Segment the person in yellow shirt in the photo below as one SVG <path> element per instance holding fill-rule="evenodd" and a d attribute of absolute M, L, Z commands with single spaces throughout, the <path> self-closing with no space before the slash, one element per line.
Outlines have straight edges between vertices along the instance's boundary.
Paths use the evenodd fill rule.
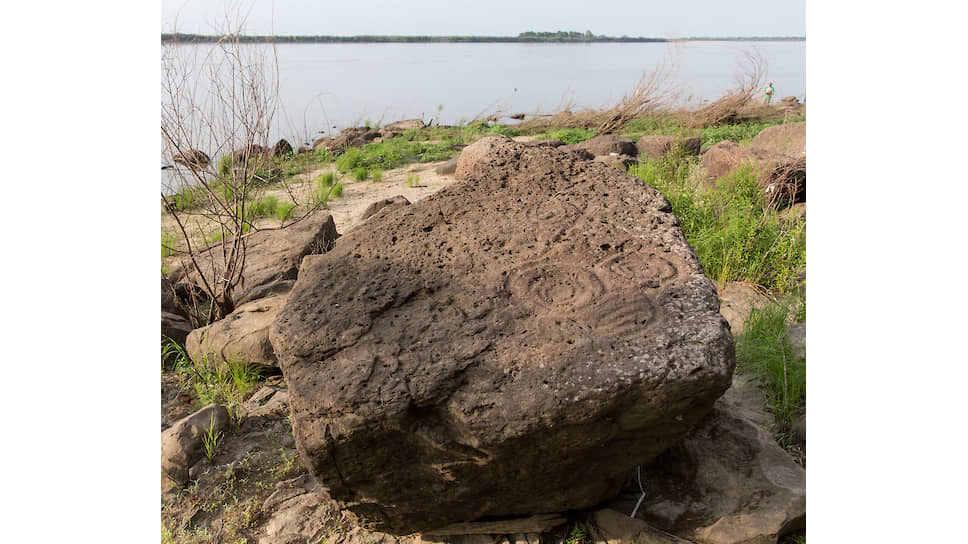
<path fill-rule="evenodd" d="M 772 82 L 769 82 L 767 86 L 764 90 L 764 100 L 766 104 L 770 104 L 775 91 Z"/>

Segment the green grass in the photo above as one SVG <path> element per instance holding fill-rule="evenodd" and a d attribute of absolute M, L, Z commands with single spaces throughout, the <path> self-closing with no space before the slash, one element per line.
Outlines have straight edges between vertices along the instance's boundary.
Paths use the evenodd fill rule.
<path fill-rule="evenodd" d="M 367 168 L 363 167 L 358 167 L 353 170 L 352 176 L 355 181 L 362 181 L 366 180 L 369 176 L 369 172 Z"/>
<path fill-rule="evenodd" d="M 592 138 L 596 135 L 594 131 L 584 128 L 564 128 L 551 130 L 543 134 L 535 136 L 538 139 L 543 139 L 558 138 L 567 145 L 573 145 Z"/>
<path fill-rule="evenodd" d="M 341 196 L 343 191 L 344 185 L 336 182 L 336 174 L 332 171 L 328 171 L 317 177 L 314 181 L 315 185 L 312 196 L 312 205 L 324 204 L 330 200 Z"/>
<path fill-rule="evenodd" d="M 273 196 L 267 196 L 253 201 L 249 203 L 246 209 L 246 218 L 250 220 L 261 217 L 268 217 L 275 216 L 280 205 L 277 197 Z"/>
<path fill-rule="evenodd" d="M 370 170 L 370 177 L 373 182 L 382 182 L 383 178 L 383 170 L 379 168 L 374 169 Z"/>
<path fill-rule="evenodd" d="M 747 122 L 702 129 L 685 127 L 674 117 L 664 116 L 656 116 L 637 119 L 629 123 L 622 132 L 622 136 L 635 140 L 646 134 L 671 135 L 682 137 L 700 137 L 702 146 L 710 146 L 724 140 L 729 140 L 741 145 L 748 145 L 759 132 L 768 127 L 786 123 L 805 121 L 803 116 L 787 120 L 778 120 L 766 122 Z"/>
<path fill-rule="evenodd" d="M 213 403 L 227 406 L 231 412 L 239 407 L 244 400 L 254 391 L 255 387 L 264 380 L 258 369 L 240 361 L 227 361 L 223 364 L 218 364 L 206 358 L 198 364 L 192 361 L 185 350 L 169 339 L 162 346 L 162 360 L 168 360 L 170 366 L 178 377 L 183 390 L 194 390 L 196 399 L 196 409 Z"/>
<path fill-rule="evenodd" d="M 761 308 L 754 308 L 744 326 L 743 333 L 736 338 L 737 367 L 739 371 L 755 376 L 764 386 L 770 411 L 774 414 L 781 431 L 786 431 L 791 428 L 797 416 L 806 410 L 806 362 L 789 342 L 787 335 L 787 324 L 791 315 L 798 315 L 805 307 L 803 299 L 794 299 L 788 302 L 765 305 Z"/>
<path fill-rule="evenodd" d="M 412 188 L 419 187 L 419 175 L 412 172 L 408 172 L 406 178 L 406 185 Z"/>
<path fill-rule="evenodd" d="M 671 153 L 660 159 L 645 160 L 629 168 L 629 172 L 660 191 L 669 201 L 684 233 L 702 265 L 707 276 L 718 282 L 747 281 L 781 293 L 790 292 L 797 287 L 801 273 L 806 264 L 806 246 L 805 224 L 772 208 L 757 181 L 757 172 L 748 165 L 741 166 L 712 184 L 703 182 L 697 158 L 684 157 L 678 153 Z"/>
<path fill-rule="evenodd" d="M 173 256 L 178 254 L 177 248 L 177 240 L 175 236 L 170 233 L 163 232 L 161 236 L 161 256 L 163 259 L 167 257 Z"/>

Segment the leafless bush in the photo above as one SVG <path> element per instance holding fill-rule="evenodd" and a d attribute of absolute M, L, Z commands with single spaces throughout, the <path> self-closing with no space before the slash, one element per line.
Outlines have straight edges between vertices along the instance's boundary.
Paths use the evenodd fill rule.
<path fill-rule="evenodd" d="M 285 180 L 274 169 L 270 156 L 270 133 L 278 103 L 278 71 L 275 48 L 270 44 L 246 44 L 238 40 L 244 26 L 240 23 L 228 28 L 219 42 L 213 45 L 166 43 L 162 57 L 162 112 L 161 119 L 162 153 L 170 161 L 183 166 L 167 170 L 169 183 L 161 192 L 162 208 L 180 239 L 179 258 L 182 276 L 201 288 L 184 306 L 196 327 L 223 317 L 234 310 L 233 290 L 243 282 L 247 233 L 256 230 L 249 207 L 269 182 Z M 296 206 L 297 193 L 286 185 L 285 190 Z M 292 219 L 290 224 L 302 218 L 303 214 Z"/>
<path fill-rule="evenodd" d="M 762 87 L 767 70 L 767 62 L 761 53 L 756 49 L 745 51 L 740 62 L 741 72 L 736 78 L 736 87 L 721 98 L 699 110 L 694 117 L 692 125 L 697 128 L 713 127 L 736 121 L 741 110 L 748 105 Z"/>
<path fill-rule="evenodd" d="M 597 134 L 606 134 L 620 131 L 630 122 L 638 118 L 664 110 L 672 106 L 681 95 L 681 90 L 675 80 L 678 69 L 680 52 L 677 45 L 666 55 L 661 63 L 650 72 L 643 73 L 639 81 L 616 105 L 602 110 L 586 109 L 576 112 L 572 111 L 570 102 L 566 102 L 553 114 L 534 117 L 518 125 L 524 130 L 540 130 L 547 127 L 566 128 L 594 128 Z"/>

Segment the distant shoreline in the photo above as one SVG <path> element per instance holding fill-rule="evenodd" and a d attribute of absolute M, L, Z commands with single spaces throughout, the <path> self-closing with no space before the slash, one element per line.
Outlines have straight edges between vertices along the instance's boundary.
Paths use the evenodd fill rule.
<path fill-rule="evenodd" d="M 675 38 L 617 37 L 555 33 L 543 33 L 531 35 L 507 36 L 382 36 L 370 35 L 348 36 L 287 36 L 205 35 L 174 33 L 161 33 L 161 43 L 215 43 L 225 39 L 242 42 L 255 43 L 656 43 L 690 41 L 805 41 L 806 37 L 695 37 Z"/>

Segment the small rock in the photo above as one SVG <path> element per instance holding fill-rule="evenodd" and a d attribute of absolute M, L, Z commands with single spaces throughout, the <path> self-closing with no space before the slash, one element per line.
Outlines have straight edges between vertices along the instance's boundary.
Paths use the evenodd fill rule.
<path fill-rule="evenodd" d="M 203 437 L 212 429 L 213 433 L 223 432 L 229 425 L 229 413 L 225 407 L 215 404 L 211 404 L 198 411 L 176 422 L 161 434 L 161 461 L 162 475 L 168 477 L 175 485 L 182 486 L 190 480 L 190 470 L 204 455 Z"/>

